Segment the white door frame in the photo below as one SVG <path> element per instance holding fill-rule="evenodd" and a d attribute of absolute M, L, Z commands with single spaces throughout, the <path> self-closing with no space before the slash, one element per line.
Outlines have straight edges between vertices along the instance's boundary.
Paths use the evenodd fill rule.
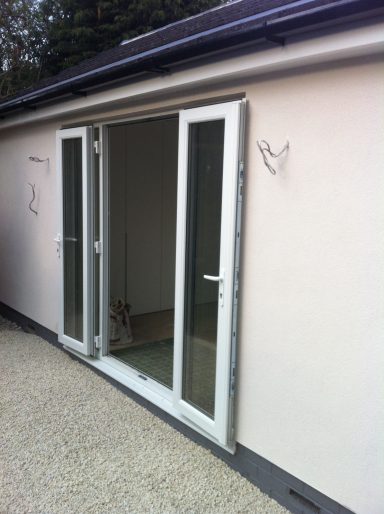
<path fill-rule="evenodd" d="M 59 198 L 60 199 L 59 222 L 60 232 L 56 239 L 60 245 L 61 269 L 60 294 L 59 339 L 64 345 L 86 355 L 92 355 L 94 350 L 93 337 L 93 281 L 92 277 L 93 261 L 93 252 L 92 210 L 93 206 L 92 197 L 92 155 L 91 148 L 92 128 L 88 126 L 58 130 L 56 134 L 56 148 Z M 63 174 L 62 164 L 63 160 L 63 139 L 82 139 L 82 201 L 83 257 L 83 341 L 79 341 L 65 334 L 64 321 L 64 240 L 64 226 L 63 211 L 64 207 Z"/>
<path fill-rule="evenodd" d="M 235 283 L 235 273 L 236 223 L 239 230 L 238 190 L 241 122 L 244 100 L 161 114 L 159 118 L 169 114 L 179 114 L 179 146 L 177 228 L 176 277 L 175 305 L 179 305 L 175 315 L 174 386 L 171 391 L 150 378 L 144 383 L 137 376 L 137 372 L 108 355 L 109 281 L 109 203 L 108 199 L 109 181 L 108 158 L 109 147 L 108 129 L 117 122 L 106 122 L 95 124 L 99 131 L 99 146 L 101 150 L 100 169 L 100 239 L 102 243 L 102 252 L 100 264 L 100 333 L 102 337 L 102 347 L 99 355 L 101 363 L 111 369 L 111 375 L 118 377 L 125 373 L 129 382 L 136 382 L 135 390 L 155 403 L 163 404 L 165 409 L 199 431 L 225 448 L 232 450 L 232 413 L 231 371 L 234 364 L 234 342 L 232 329 L 235 317 L 233 315 L 233 298 Z M 226 268 L 226 275 L 224 285 L 224 295 L 225 301 L 220 313 L 218 340 L 220 340 L 220 349 L 217 353 L 216 379 L 215 415 L 213 420 L 182 400 L 182 382 L 184 285 L 185 259 L 187 172 L 188 125 L 193 122 L 206 121 L 216 119 L 225 119 L 224 144 L 224 164 L 223 175 L 220 265 Z M 118 124 L 150 119 L 151 115 L 119 120 Z M 163 401 L 154 401 L 155 397 L 162 397 Z"/>
<path fill-rule="evenodd" d="M 239 166 L 239 138 L 241 123 L 241 101 L 200 107 L 181 111 L 179 121 L 178 203 L 177 212 L 177 231 L 175 307 L 174 392 L 174 403 L 184 415 L 223 444 L 227 444 L 229 432 L 228 418 L 230 410 L 230 383 L 232 339 L 233 304 L 237 206 Z M 185 280 L 188 174 L 188 162 L 189 128 L 192 123 L 220 120 L 225 120 L 221 222 L 220 259 L 221 290 L 224 297 L 223 302 L 218 302 L 218 319 L 216 365 L 215 406 L 213 419 L 183 400 L 183 367 Z"/>

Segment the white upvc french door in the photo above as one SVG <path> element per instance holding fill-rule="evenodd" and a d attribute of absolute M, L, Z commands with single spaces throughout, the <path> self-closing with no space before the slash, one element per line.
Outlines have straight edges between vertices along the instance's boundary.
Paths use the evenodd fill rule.
<path fill-rule="evenodd" d="M 179 121 L 179 144 L 175 312 L 174 397 L 175 407 L 192 422 L 225 445 L 229 443 L 231 426 L 231 405 L 233 394 L 231 379 L 233 362 L 233 344 L 236 328 L 236 303 L 235 294 L 238 279 L 236 249 L 239 233 L 239 176 L 241 182 L 240 153 L 243 102 L 237 101 L 181 111 Z"/>
<path fill-rule="evenodd" d="M 60 232 L 56 239 L 59 245 L 61 264 L 61 279 L 59 329 L 59 341 L 65 345 L 85 355 L 91 355 L 93 351 L 93 284 L 92 203 L 92 180 L 91 176 L 92 144 L 92 127 L 81 127 L 59 130 L 56 134 L 58 183 L 61 202 L 60 211 Z"/>

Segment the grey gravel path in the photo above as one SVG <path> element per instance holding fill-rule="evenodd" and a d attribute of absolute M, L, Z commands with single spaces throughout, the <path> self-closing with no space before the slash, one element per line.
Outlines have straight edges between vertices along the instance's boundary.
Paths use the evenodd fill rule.
<path fill-rule="evenodd" d="M 27 334 L 0 318 L 0 513 L 133 513 L 253 513 L 280 514 L 288 512 L 206 450 L 193 443 L 130 399 L 92 371 L 35 335 Z"/>

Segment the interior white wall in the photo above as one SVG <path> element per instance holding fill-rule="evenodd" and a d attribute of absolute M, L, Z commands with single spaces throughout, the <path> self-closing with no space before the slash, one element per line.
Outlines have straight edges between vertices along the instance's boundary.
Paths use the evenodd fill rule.
<path fill-rule="evenodd" d="M 60 262 L 56 251 L 57 247 L 53 240 L 58 230 L 58 213 L 57 182 L 55 156 L 55 141 L 57 124 L 50 123 L 42 126 L 32 125 L 26 130 L 14 130 L 2 131 L 0 135 L 0 301 L 15 309 L 53 331 L 58 332 L 59 290 L 59 278 Z M 32 206 L 39 212 L 37 216 L 30 211 L 28 206 L 33 197 L 29 183 L 35 184 L 36 199 Z M 29 161 L 28 156 L 36 156 L 42 159 L 49 158 L 49 162 L 37 163 Z"/>
<path fill-rule="evenodd" d="M 206 92 L 197 91 L 185 97 L 185 101 L 227 93 L 246 92 L 248 104 L 246 171 L 241 277 L 237 411 L 237 441 L 359 514 L 382 514 L 384 502 L 382 479 L 384 472 L 384 406 L 382 401 L 384 352 L 382 323 L 384 304 L 384 214 L 382 165 L 384 154 L 383 62 L 368 59 L 259 77 Z M 57 328 L 59 267 L 52 238 L 56 232 L 57 199 L 54 166 L 54 124 L 0 133 L 0 275 L 1 279 L 0 300 L 51 329 Z M 256 145 L 256 139 L 264 138 L 278 151 L 287 138 L 291 147 L 274 177 L 266 170 Z M 40 184 L 41 216 L 35 219 L 26 211 L 30 195 L 26 182 L 31 178 Z M 38 154 L 50 156 L 50 171 L 43 171 L 45 182 L 38 182 L 43 166 L 27 162 L 26 156 Z M 149 103 L 131 109 L 160 107 Z"/>
<path fill-rule="evenodd" d="M 126 240 L 125 236 L 126 228 L 126 137 L 125 126 L 117 126 L 109 128 L 109 171 L 110 175 L 109 186 L 109 190 L 110 204 L 109 208 L 110 216 L 109 228 L 110 268 L 109 276 L 110 286 L 110 296 L 113 297 L 125 299 L 126 285 Z"/>
<path fill-rule="evenodd" d="M 174 308 L 176 223 L 177 151 L 178 119 L 172 119 L 116 126 L 110 128 L 110 228 L 110 288 L 111 296 L 118 296 L 126 299 L 131 305 L 131 314 L 135 315 Z"/>

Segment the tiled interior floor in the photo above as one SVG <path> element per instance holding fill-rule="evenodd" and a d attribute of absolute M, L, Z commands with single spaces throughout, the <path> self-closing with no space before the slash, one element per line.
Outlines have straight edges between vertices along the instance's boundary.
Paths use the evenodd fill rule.
<path fill-rule="evenodd" d="M 172 389 L 173 383 L 173 337 L 162 341 L 148 342 L 142 344 L 110 351 L 112 355 L 122 361 L 128 364 L 142 373 L 151 377 L 167 387 Z"/>
<path fill-rule="evenodd" d="M 216 345 L 211 342 L 194 337 L 193 352 L 191 353 L 190 370 L 190 380 L 191 388 L 188 390 L 187 386 L 183 396 L 185 400 L 194 405 L 212 418 L 214 413 L 215 392 Z"/>
<path fill-rule="evenodd" d="M 173 383 L 173 348 L 174 310 L 168 310 L 131 317 L 132 334 L 134 339 L 132 343 L 128 345 L 122 340 L 118 343 L 110 346 L 110 354 L 143 374 L 156 380 L 165 386 L 172 389 Z M 214 332 L 212 325 L 212 307 L 205 305 L 199 314 L 199 337 L 194 337 L 194 343 L 190 364 L 193 377 L 193 393 L 189 401 L 196 404 L 207 413 L 214 413 L 214 384 L 215 378 L 213 370 L 215 369 L 216 347 L 212 340 Z"/>
<path fill-rule="evenodd" d="M 133 316 L 130 319 L 133 338 L 133 342 L 129 345 L 125 343 L 124 338 L 119 342 L 110 345 L 110 354 L 125 363 L 133 367 L 145 375 L 149 376 L 167 387 L 172 388 L 173 384 L 173 345 L 174 323 L 174 309 L 171 310 L 161 311 Z"/>

